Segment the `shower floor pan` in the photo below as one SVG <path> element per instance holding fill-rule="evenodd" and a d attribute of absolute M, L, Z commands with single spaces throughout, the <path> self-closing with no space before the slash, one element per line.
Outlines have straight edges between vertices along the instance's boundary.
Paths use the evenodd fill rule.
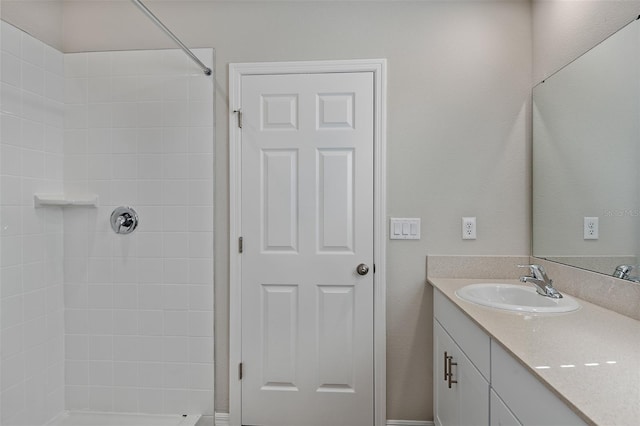
<path fill-rule="evenodd" d="M 49 426 L 195 426 L 201 416 L 199 415 L 159 415 L 137 414 L 94 412 L 83 412 L 67 412 L 58 417 L 55 421 L 49 424 Z"/>

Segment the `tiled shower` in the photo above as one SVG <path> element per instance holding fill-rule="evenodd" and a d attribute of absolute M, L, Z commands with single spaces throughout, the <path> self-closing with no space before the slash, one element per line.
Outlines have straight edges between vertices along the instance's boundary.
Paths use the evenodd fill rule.
<path fill-rule="evenodd" d="M 1 313 L 0 424 L 44 425 L 65 410 L 74 410 L 213 415 L 213 78 L 205 75 L 178 50 L 61 53 L 5 22 L 1 22 L 0 161 L 0 285 Z M 108 224 L 112 210 L 119 206 L 132 206 L 137 212 L 141 222 L 133 234 L 117 235 Z M 213 49 L 195 49 L 195 54 L 211 68 L 213 63 Z M 53 205 L 34 207 L 35 193 L 54 200 Z M 74 200 L 92 200 L 97 195 L 97 205 L 74 205 Z"/>

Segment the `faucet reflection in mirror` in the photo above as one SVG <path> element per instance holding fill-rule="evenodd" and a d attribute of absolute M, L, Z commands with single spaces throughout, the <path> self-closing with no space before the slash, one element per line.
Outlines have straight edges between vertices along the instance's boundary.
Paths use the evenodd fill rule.
<path fill-rule="evenodd" d="M 613 274 L 614 277 L 631 281 L 640 283 L 640 276 L 633 276 L 629 273 L 636 267 L 629 265 L 618 265 L 615 270 Z"/>
<path fill-rule="evenodd" d="M 616 269 L 623 264 L 636 269 L 640 247 L 638 223 L 640 208 L 640 189 L 638 176 L 640 123 L 640 21 L 634 21 L 535 87 L 533 97 L 533 256 L 562 263 L 621 278 L 629 278 Z M 594 217 L 599 219 L 599 234 L 596 239 L 588 239 L 584 231 L 584 217 Z"/>

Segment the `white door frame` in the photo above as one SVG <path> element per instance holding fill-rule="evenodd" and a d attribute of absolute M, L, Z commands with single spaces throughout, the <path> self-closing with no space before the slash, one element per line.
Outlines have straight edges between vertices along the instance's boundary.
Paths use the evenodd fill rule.
<path fill-rule="evenodd" d="M 384 426 L 386 422 L 386 59 L 375 59 L 371 60 L 350 60 L 259 63 L 238 63 L 229 65 L 229 144 L 230 234 L 229 247 L 230 251 L 229 328 L 229 426 L 241 426 L 241 385 L 238 370 L 241 359 L 241 265 L 242 257 L 238 249 L 239 238 L 242 234 L 241 225 L 241 133 L 238 127 L 238 118 L 234 111 L 240 108 L 242 88 L 242 77 L 246 75 L 372 72 L 374 77 L 374 263 L 375 267 L 374 284 L 374 412 L 375 426 Z"/>

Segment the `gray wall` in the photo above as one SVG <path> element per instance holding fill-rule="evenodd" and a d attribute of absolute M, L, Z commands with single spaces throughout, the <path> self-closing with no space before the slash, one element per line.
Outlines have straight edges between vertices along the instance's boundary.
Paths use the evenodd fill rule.
<path fill-rule="evenodd" d="M 233 62 L 374 58 L 388 59 L 388 216 L 422 218 L 422 241 L 388 242 L 388 307 L 387 318 L 388 356 L 388 418 L 408 420 L 432 420 L 432 292 L 425 285 L 425 255 L 434 254 L 528 255 L 530 211 L 529 150 L 529 95 L 532 78 L 531 3 L 523 1 L 283 2 L 150 1 L 146 3 L 188 46 L 216 48 L 216 232 L 215 262 L 216 302 L 216 411 L 228 410 L 228 145 L 227 66 Z M 127 1 L 65 1 L 62 46 L 64 52 L 173 47 L 160 32 Z M 478 240 L 461 240 L 461 216 L 477 216 Z"/>

